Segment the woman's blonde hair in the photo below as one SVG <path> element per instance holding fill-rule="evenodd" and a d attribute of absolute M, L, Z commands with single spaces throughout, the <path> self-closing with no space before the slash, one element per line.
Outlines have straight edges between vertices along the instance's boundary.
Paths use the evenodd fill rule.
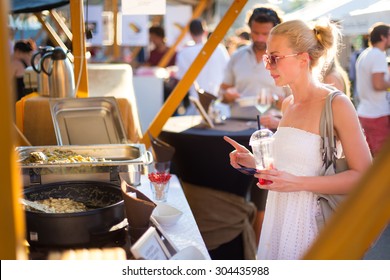
<path fill-rule="evenodd" d="M 337 54 L 338 46 L 341 39 L 341 34 L 338 27 L 327 19 L 321 19 L 313 23 L 307 24 L 301 20 L 293 20 L 284 22 L 274 27 L 271 31 L 270 35 L 282 35 L 287 37 L 289 47 L 298 53 L 308 52 L 310 59 L 310 64 L 309 66 L 312 71 L 317 70 L 319 76 L 321 71 L 325 71 L 328 65 Z"/>

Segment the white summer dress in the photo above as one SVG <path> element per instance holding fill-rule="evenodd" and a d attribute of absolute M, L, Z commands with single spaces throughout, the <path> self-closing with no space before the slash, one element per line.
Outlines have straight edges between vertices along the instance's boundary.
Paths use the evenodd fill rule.
<path fill-rule="evenodd" d="M 281 192 L 269 191 L 266 205 L 264 221 L 263 223 L 257 257 L 259 259 L 300 259 L 309 248 L 313 242 L 317 235 L 318 231 L 315 217 L 318 211 L 315 193 L 305 191 L 293 192 Z M 285 171 L 298 176 L 319 176 L 322 164 L 321 151 L 320 153 L 321 140 L 320 136 L 300 129 L 288 127 L 279 127 L 277 131 L 274 135 L 274 165 L 279 170 Z"/>

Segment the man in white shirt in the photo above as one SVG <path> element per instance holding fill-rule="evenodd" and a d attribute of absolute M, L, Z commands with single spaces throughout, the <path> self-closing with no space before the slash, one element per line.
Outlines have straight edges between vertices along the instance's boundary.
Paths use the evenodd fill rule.
<path fill-rule="evenodd" d="M 216 95 L 218 94 L 218 90 L 223 78 L 223 72 L 229 60 L 229 55 L 225 47 L 219 44 L 197 77 L 195 81 L 199 86 L 202 89 L 206 92 Z M 179 51 L 176 58 L 176 64 L 178 67 L 178 71 L 176 75 L 178 79 L 181 79 L 189 68 L 203 47 L 206 41 L 206 29 L 203 22 L 197 18 L 191 21 L 189 28 L 191 36 L 193 40 L 193 44 L 186 47 Z M 190 115 L 197 114 L 195 107 L 192 104 L 187 108 L 186 115 Z M 198 99 L 198 94 L 194 86 L 192 86 L 189 91 L 191 96 Z"/>
<path fill-rule="evenodd" d="M 382 23 L 376 23 L 370 30 L 369 38 L 370 46 L 360 54 L 356 63 L 356 67 L 357 89 L 359 93 L 359 97 L 360 101 L 357 110 L 360 121 L 365 133 L 371 152 L 374 156 L 378 153 L 386 140 L 390 134 L 390 98 L 389 94 L 390 82 L 390 77 L 386 59 L 386 51 L 390 46 L 390 25 Z"/>
<path fill-rule="evenodd" d="M 266 51 L 266 43 L 270 30 L 282 21 L 275 10 L 267 7 L 260 7 L 254 9 L 248 20 L 248 24 L 250 28 L 250 33 L 252 44 L 239 48 L 232 56 L 226 69 L 223 82 L 220 89 L 220 95 L 223 102 L 231 105 L 231 117 L 243 119 L 255 119 L 259 113 L 254 106 L 240 107 L 237 101 L 239 98 L 254 97 L 260 92 L 262 88 L 270 88 L 273 93 L 282 97 L 285 95 L 282 88 L 276 87 L 273 79 L 263 63 L 263 56 Z M 275 129 L 278 123 L 276 121 L 276 126 L 271 128 Z"/>

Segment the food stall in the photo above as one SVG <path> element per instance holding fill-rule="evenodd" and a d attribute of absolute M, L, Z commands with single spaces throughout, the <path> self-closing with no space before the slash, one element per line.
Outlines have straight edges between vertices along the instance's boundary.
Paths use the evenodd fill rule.
<path fill-rule="evenodd" d="M 369 243 L 377 237 L 383 227 L 387 222 L 390 215 L 390 207 L 388 191 L 388 186 L 390 179 L 388 173 L 390 146 L 388 145 L 373 167 L 350 198 L 329 226 L 323 231 L 313 249 L 306 257 L 311 259 L 322 258 L 359 258 Z M 2 259 L 27 259 L 28 255 L 25 244 L 26 234 L 25 214 L 19 202 L 23 192 L 23 187 L 20 167 L 17 161 L 18 156 L 15 147 L 13 116 L 11 77 L 9 69 L 9 55 L 8 44 L 0 44 L 0 64 L 6 67 L 1 67 L 0 81 L 3 86 L 4 94 L 0 96 L 2 107 L 0 121 L 0 128 L 4 135 L 0 140 L 0 152 L 2 159 L 0 169 L 2 177 L 3 192 L 0 197 L 0 201 L 5 211 L 1 211 L 0 219 L 3 232 L 0 238 Z M 173 113 L 214 49 L 226 32 L 230 25 L 246 2 L 237 0 L 232 5 L 189 70 L 174 90 L 148 129 L 152 136 L 157 137 L 165 123 Z M 86 68 L 84 35 L 83 12 L 82 0 L 63 1 L 70 2 L 72 14 L 72 23 L 74 51 L 74 62 L 75 76 L 81 77 L 77 93 L 77 97 L 88 97 L 88 81 Z M 0 38 L 1 42 L 7 42 L 7 13 L 10 9 L 9 1 L 0 1 Z M 357 220 L 356 216 L 371 223 L 363 231 L 361 223 L 356 223 L 345 229 L 343 225 L 346 221 Z M 141 141 L 147 149 L 150 144 L 149 135 L 145 133 Z M 179 240 L 184 232 L 172 232 L 171 239 L 178 236 Z M 192 222 L 191 215 L 182 222 Z M 147 179 L 141 177 L 141 183 L 147 183 Z M 372 209 L 376 210 L 378 215 L 372 216 Z M 336 239 L 338 243 L 336 247 L 333 243 Z M 147 188 L 143 189 L 147 194 Z M 359 243 L 362 246 L 354 246 Z"/>

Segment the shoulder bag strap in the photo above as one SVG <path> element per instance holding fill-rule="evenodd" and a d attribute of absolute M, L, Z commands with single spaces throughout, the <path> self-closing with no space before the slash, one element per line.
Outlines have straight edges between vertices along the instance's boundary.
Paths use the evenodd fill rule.
<path fill-rule="evenodd" d="M 327 168 L 331 163 L 335 164 L 336 156 L 336 142 L 334 134 L 333 119 L 333 115 L 331 103 L 334 97 L 342 93 L 339 91 L 334 91 L 328 95 L 326 99 L 324 108 L 321 115 L 320 124 L 320 134 L 323 140 L 322 147 L 322 152 L 323 160 Z"/>

